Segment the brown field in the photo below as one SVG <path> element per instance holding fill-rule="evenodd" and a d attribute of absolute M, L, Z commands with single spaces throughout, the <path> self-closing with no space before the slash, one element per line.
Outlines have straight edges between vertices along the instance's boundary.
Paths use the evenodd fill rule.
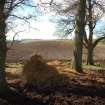
<path fill-rule="evenodd" d="M 19 60 L 23 60 L 23 61 L 27 59 L 33 54 L 39 54 L 46 59 L 71 59 L 72 55 L 72 50 L 73 48 L 72 43 L 71 43 L 68 41 L 37 41 L 35 42 L 22 42 L 15 44 L 14 45 L 10 51 L 8 51 L 7 57 L 7 61 L 13 62 L 16 61 L 18 62 Z"/>
<path fill-rule="evenodd" d="M 43 41 L 38 40 L 40 41 L 26 41 L 16 42 L 12 48 L 8 51 L 7 56 L 7 62 L 12 62 L 12 63 L 16 62 L 25 61 L 30 58 L 31 55 L 36 54 L 40 54 L 44 59 L 49 60 L 71 60 L 73 56 L 73 41 L 71 40 L 59 40 L 45 41 L 41 40 Z M 94 58 L 96 62 L 101 61 L 101 62 L 105 61 L 105 45 L 103 44 L 99 44 L 96 48 L 94 54 Z M 84 60 L 86 57 L 86 51 L 84 48 Z"/>

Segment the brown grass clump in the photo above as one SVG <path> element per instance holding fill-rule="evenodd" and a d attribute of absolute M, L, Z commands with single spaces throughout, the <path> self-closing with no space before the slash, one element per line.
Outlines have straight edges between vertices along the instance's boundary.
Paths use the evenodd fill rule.
<path fill-rule="evenodd" d="M 65 75 L 59 73 L 59 71 L 54 67 L 50 65 L 48 65 L 40 55 L 33 55 L 30 59 L 30 61 L 29 59 L 25 65 L 24 64 L 23 70 L 23 74 L 28 83 L 43 84 L 48 84 L 52 85 L 53 84 L 57 84 L 62 82 L 66 82 L 63 80 L 68 80 L 63 78 L 65 78 L 65 77 L 67 78 Z"/>

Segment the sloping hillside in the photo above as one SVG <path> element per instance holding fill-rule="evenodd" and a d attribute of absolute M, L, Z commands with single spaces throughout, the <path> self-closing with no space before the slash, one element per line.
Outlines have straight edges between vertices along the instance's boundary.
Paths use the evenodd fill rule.
<path fill-rule="evenodd" d="M 7 61 L 11 62 L 15 62 L 21 60 L 25 60 L 29 58 L 32 54 L 38 54 L 42 55 L 45 59 L 71 59 L 72 55 L 72 51 L 73 47 L 71 42 L 67 40 L 66 41 L 62 40 L 53 40 L 51 41 L 31 41 L 33 42 L 29 41 L 31 42 L 27 41 L 29 42 L 24 41 L 17 43 L 15 43 L 11 50 L 8 51 L 7 57 Z"/>
<path fill-rule="evenodd" d="M 51 41 L 45 40 L 39 40 L 35 41 L 37 40 L 28 41 L 22 40 L 24 41 L 21 41 L 14 43 L 14 45 L 11 50 L 8 51 L 7 56 L 7 62 L 14 62 L 23 61 L 29 59 L 29 57 L 33 54 L 41 54 L 39 55 L 44 56 L 42 57 L 49 60 L 52 59 L 62 59 L 60 60 L 66 59 L 70 59 L 68 60 L 72 59 L 73 55 L 73 41 L 71 40 L 49 40 Z M 99 45 L 95 50 L 94 56 L 97 61 L 97 59 L 100 60 L 105 60 L 105 45 Z M 84 52 L 84 59 L 86 56 L 86 49 Z"/>

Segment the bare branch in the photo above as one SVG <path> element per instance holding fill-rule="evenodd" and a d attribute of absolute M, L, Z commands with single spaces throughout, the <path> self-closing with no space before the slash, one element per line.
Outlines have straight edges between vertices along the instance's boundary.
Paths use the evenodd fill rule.
<path fill-rule="evenodd" d="M 105 39 L 105 35 L 102 36 L 94 41 L 93 46 L 93 50 L 99 42 L 104 39 Z"/>
<path fill-rule="evenodd" d="M 7 47 L 7 51 L 11 49 L 14 44 L 15 40 L 15 37 L 20 33 L 26 31 L 24 30 L 16 32 L 15 32 L 13 28 L 10 29 L 15 33 L 13 37 L 12 41 L 9 47 Z"/>
<path fill-rule="evenodd" d="M 100 10 L 101 10 L 105 13 L 104 3 L 103 5 L 100 1 L 98 2 L 94 1 L 94 2 L 96 5 L 97 6 L 98 6 Z"/>
<path fill-rule="evenodd" d="M 83 43 L 86 49 L 87 47 L 88 49 L 88 40 L 87 35 L 85 30 L 83 37 Z"/>
<path fill-rule="evenodd" d="M 83 40 L 83 45 L 84 45 L 87 50 L 88 48 L 87 43 Z"/>
<path fill-rule="evenodd" d="M 19 0 L 20 1 L 14 4 L 14 0 L 11 0 L 9 8 L 8 8 L 8 12 L 6 14 L 5 18 L 7 19 L 12 11 L 13 11 L 14 8 L 18 7 L 23 2 L 24 2 L 24 0 Z M 6 4 L 7 5 L 7 4 Z M 14 5 L 13 5 L 14 4 Z"/>

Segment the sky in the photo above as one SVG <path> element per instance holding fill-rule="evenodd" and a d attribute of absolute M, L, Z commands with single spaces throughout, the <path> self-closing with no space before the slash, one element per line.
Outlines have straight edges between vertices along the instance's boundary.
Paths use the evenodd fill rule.
<path fill-rule="evenodd" d="M 15 38 L 16 40 L 27 39 L 57 39 L 57 37 L 53 35 L 56 29 L 56 24 L 49 21 L 48 17 L 49 19 L 49 16 L 47 15 L 43 15 L 45 16 L 40 16 L 40 17 L 39 21 L 31 20 L 30 23 L 31 28 L 27 27 L 29 26 L 29 24 L 19 25 L 14 29 L 16 31 L 14 32 L 23 31 L 19 33 L 18 34 Z M 11 40 L 15 34 L 11 29 L 7 34 L 7 39 L 10 39 Z"/>
<path fill-rule="evenodd" d="M 29 29 L 29 25 L 26 23 L 21 25 L 21 22 L 23 22 L 17 19 L 15 23 L 18 24 L 17 27 L 14 28 L 15 32 L 15 33 L 12 31 L 13 30 L 9 30 L 7 34 L 7 38 L 8 40 L 12 40 L 14 35 L 16 35 L 14 34 L 18 32 L 19 32 L 18 35 L 17 34 L 15 38 L 16 40 L 27 39 L 49 39 L 47 40 L 54 39 L 58 39 L 59 37 L 55 35 L 54 34 L 56 30 L 56 26 L 57 24 L 53 22 L 52 23 L 49 19 L 52 15 L 56 14 L 50 11 L 42 13 L 43 9 L 46 9 L 42 7 L 44 6 L 41 5 L 38 9 L 37 12 L 39 16 L 38 15 L 38 20 L 36 21 L 35 19 L 31 19 L 30 22 L 30 26 L 33 27 Z M 19 10 L 15 9 L 14 13 L 18 15 L 24 15 L 22 14 L 28 15 L 26 14 L 31 13 L 30 8 L 22 8 L 24 9 L 19 8 L 17 9 Z M 46 2 L 48 3 L 52 0 L 32 0 L 34 4 L 35 3 L 36 4 L 37 3 L 39 4 L 43 2 L 43 3 Z M 55 0 L 55 2 L 60 3 L 64 2 L 62 1 L 64 0 Z M 18 31 L 23 31 L 21 32 Z"/>
<path fill-rule="evenodd" d="M 52 22 L 49 20 L 52 15 L 54 14 L 53 12 L 43 13 L 42 14 L 41 9 L 44 9 L 40 7 L 37 12 L 38 14 L 37 22 L 36 19 L 31 19 L 29 20 L 30 24 L 31 29 L 30 27 L 29 29 L 29 25 L 28 23 L 22 24 L 21 23 L 23 22 L 18 19 L 13 22 L 19 25 L 16 26 L 18 27 L 14 27 L 14 28 L 15 33 L 13 31 L 11 30 L 9 30 L 7 34 L 7 38 L 8 40 L 12 40 L 14 35 L 18 32 L 19 32 L 17 36 L 16 34 L 15 40 L 16 38 L 16 40 L 27 39 L 43 39 L 47 40 L 54 39 L 58 39 L 59 37 L 55 35 L 54 34 L 56 30 L 56 26 L 57 24 L 53 22 Z M 19 15 L 25 14 L 26 16 L 29 12 L 30 14 L 32 9 L 28 8 L 25 8 L 22 10 L 18 8 L 20 10 L 15 10 L 14 14 L 15 13 L 17 13 Z M 98 29 L 100 28 L 98 27 L 103 27 L 102 23 L 105 23 L 104 18 L 105 20 L 105 16 L 101 21 L 103 22 L 98 23 L 97 28 Z M 33 0 L 34 4 L 37 1 L 41 1 L 39 0 Z M 64 0 L 59 0 L 59 4 L 60 3 Z M 41 0 L 44 2 L 47 0 Z M 49 0 L 46 1 L 49 2 Z M 34 11 L 33 13 L 35 13 Z M 20 33 L 19 31 L 20 31 L 21 31 Z"/>
<path fill-rule="evenodd" d="M 23 22 L 18 19 L 15 20 L 14 23 L 19 25 L 16 26 L 16 28 L 15 26 L 13 30 L 16 32 L 14 32 L 11 30 L 9 30 L 7 34 L 7 38 L 8 40 L 12 40 L 14 35 L 18 32 L 18 33 L 15 38 L 16 40 L 27 39 L 57 39 L 57 37 L 53 35 L 56 29 L 56 24 L 51 22 L 49 19 L 52 14 L 53 13 L 41 13 L 41 8 L 39 8 L 39 11 L 37 13 L 39 12 L 38 17 L 36 22 L 36 19 L 30 19 L 29 22 L 31 23 L 29 24 L 28 23 L 23 24 L 21 23 Z M 26 16 L 29 12 L 30 14 L 30 12 L 29 8 L 26 8 L 22 10 L 18 8 L 20 10 L 15 11 L 17 10 L 15 10 L 14 14 L 17 14 L 22 16 L 22 14 L 26 14 Z M 36 1 L 34 0 L 33 0 L 34 2 Z M 30 29 L 29 26 L 30 25 Z M 22 32 L 19 32 L 20 31 Z"/>

